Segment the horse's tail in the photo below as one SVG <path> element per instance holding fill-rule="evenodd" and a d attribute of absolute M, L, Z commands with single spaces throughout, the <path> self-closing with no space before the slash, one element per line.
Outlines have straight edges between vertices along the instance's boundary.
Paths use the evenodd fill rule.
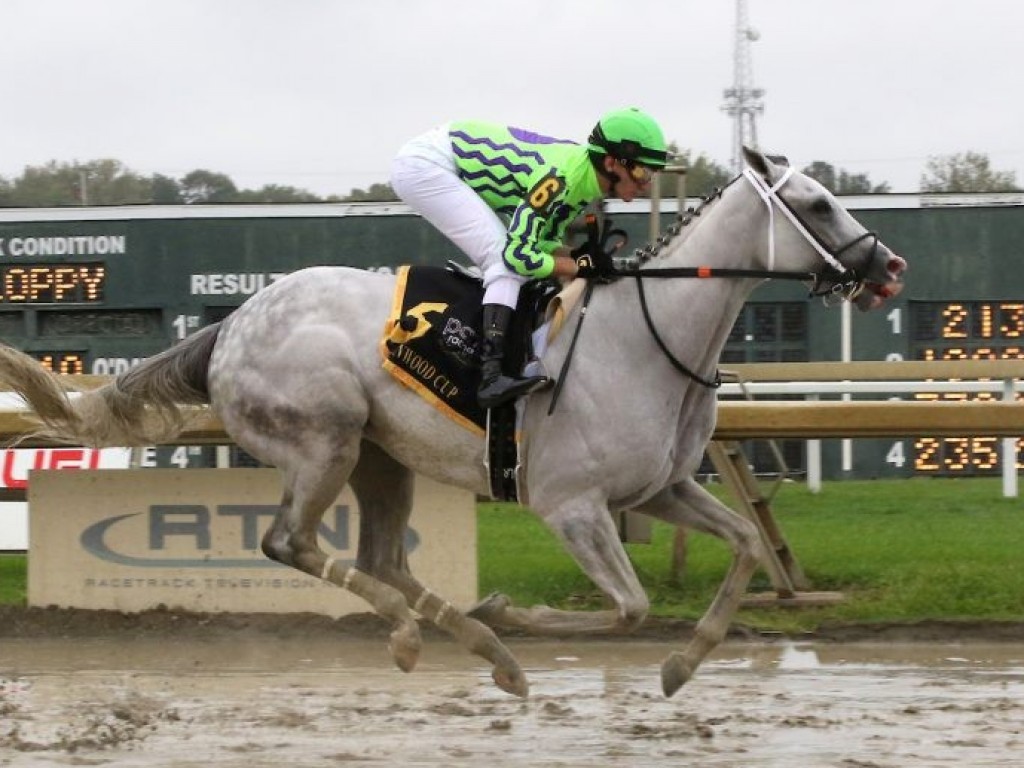
<path fill-rule="evenodd" d="M 102 387 L 70 396 L 60 379 L 26 354 L 5 345 L 0 345 L 0 390 L 17 392 L 31 408 L 30 418 L 39 426 L 27 437 L 41 438 L 63 443 L 90 447 L 133 446 L 150 445 L 167 441 L 182 431 L 196 410 L 187 407 L 209 403 L 207 376 L 210 359 L 221 328 L 219 323 L 205 328 L 161 353 L 149 358 Z"/>

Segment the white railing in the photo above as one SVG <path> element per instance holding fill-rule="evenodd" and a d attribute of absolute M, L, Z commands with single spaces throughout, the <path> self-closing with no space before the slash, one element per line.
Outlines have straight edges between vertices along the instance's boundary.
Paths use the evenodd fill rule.
<path fill-rule="evenodd" d="M 966 361 L 943 361 L 751 364 L 735 366 L 735 371 L 723 374 L 726 380 L 719 392 L 724 406 L 732 398 L 740 397 L 749 400 L 782 396 L 798 396 L 811 403 L 825 402 L 822 397 L 839 397 L 843 403 L 853 403 L 853 396 L 888 395 L 887 401 L 942 404 L 971 403 L 965 410 L 977 411 L 981 403 L 1014 403 L 1024 389 L 1024 360 Z M 1004 497 L 1018 496 L 1017 449 L 1018 437 L 1008 437 L 1001 429 L 1000 457 Z M 821 438 L 815 435 L 807 440 L 807 486 L 813 493 L 820 490 L 822 477 Z M 844 472 L 852 470 L 852 441 L 843 437 L 841 467 Z M 921 418 L 917 432 L 909 436 L 927 436 L 932 425 L 930 418 Z M 971 417 L 964 413 L 963 429 L 972 430 Z M 984 436 L 982 432 L 964 432 L 963 436 Z M 781 380 L 806 375 L 809 380 Z M 1004 415 L 1017 415 L 1011 411 L 1002 406 Z"/>

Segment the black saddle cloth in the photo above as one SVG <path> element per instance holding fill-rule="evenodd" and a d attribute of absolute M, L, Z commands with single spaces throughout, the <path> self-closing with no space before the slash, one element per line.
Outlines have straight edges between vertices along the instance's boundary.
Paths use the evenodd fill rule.
<path fill-rule="evenodd" d="M 484 432 L 487 412 L 478 405 L 476 395 L 480 380 L 479 355 L 483 289 L 481 280 L 461 271 L 427 266 L 400 267 L 392 310 L 385 331 L 382 347 L 385 368 L 451 418 L 475 431 Z M 531 335 L 542 321 L 547 303 L 558 291 L 554 281 L 533 281 L 524 285 L 512 323 L 506 338 L 505 373 L 518 376 L 531 353 Z"/>

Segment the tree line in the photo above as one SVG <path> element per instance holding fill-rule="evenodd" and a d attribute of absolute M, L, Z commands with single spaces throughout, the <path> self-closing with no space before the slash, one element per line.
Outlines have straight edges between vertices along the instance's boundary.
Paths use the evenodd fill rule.
<path fill-rule="evenodd" d="M 48 207 L 88 205 L 261 203 L 364 202 L 392 201 L 398 199 L 388 183 L 374 183 L 366 189 L 353 188 L 346 194 L 322 196 L 292 186 L 269 184 L 257 189 L 239 189 L 227 174 L 198 168 L 179 178 L 158 174 L 146 175 L 135 172 L 113 158 L 84 162 L 49 162 L 43 165 L 25 167 L 21 175 L 13 179 L 0 177 L 0 207 Z M 1015 172 L 992 169 L 988 155 L 969 151 L 963 153 L 930 157 L 920 180 L 920 191 L 926 193 L 957 192 L 962 193 L 1020 191 Z M 733 173 L 702 153 L 681 150 L 673 144 L 669 146 L 675 157 L 673 164 L 686 167 L 685 187 L 687 196 L 704 196 L 728 183 Z M 891 191 L 888 182 L 874 183 L 867 174 L 855 174 L 823 161 L 815 161 L 801 170 L 838 195 L 886 193 Z M 675 197 L 676 179 L 664 173 L 659 181 L 662 197 Z"/>

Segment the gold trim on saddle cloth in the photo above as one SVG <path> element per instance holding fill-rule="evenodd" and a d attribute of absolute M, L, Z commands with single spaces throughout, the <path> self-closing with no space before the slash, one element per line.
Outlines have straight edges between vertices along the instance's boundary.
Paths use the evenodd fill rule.
<path fill-rule="evenodd" d="M 403 329 L 400 324 L 402 317 L 409 270 L 409 266 L 402 266 L 397 273 L 397 281 L 390 313 L 386 321 L 379 347 L 382 359 L 382 367 L 399 382 L 410 389 L 448 418 L 477 436 L 484 436 L 484 429 L 451 407 L 438 392 L 444 392 L 443 376 L 436 376 L 429 384 L 415 377 L 390 358 L 401 354 L 403 349 L 409 355 L 416 355 L 405 346 L 406 342 L 425 334 L 430 327 L 423 314 L 445 311 L 449 305 L 441 303 L 420 306 L 421 314 L 407 313 L 417 318 L 417 328 L 413 330 Z M 388 344 L 397 345 L 392 349 Z"/>

